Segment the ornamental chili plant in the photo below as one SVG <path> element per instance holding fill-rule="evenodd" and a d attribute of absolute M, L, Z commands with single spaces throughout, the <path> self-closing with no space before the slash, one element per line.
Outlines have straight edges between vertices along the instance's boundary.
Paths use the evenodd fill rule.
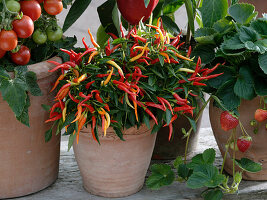
<path fill-rule="evenodd" d="M 65 126 L 66 134 L 73 138 L 75 136 L 78 142 L 80 131 L 84 126 L 90 126 L 94 139 L 99 143 L 100 133 L 97 132 L 96 127 L 101 126 L 105 137 L 108 128 L 112 126 L 119 138 L 123 140 L 122 130 L 135 126 L 139 127 L 143 122 L 148 126 L 151 119 L 156 123 L 152 129 L 152 133 L 156 132 L 163 126 L 170 126 L 169 138 L 172 138 L 173 127 L 172 123 L 177 118 L 183 114 L 192 119 L 196 111 L 196 98 L 203 98 L 202 89 L 206 85 L 205 82 L 209 79 L 221 75 L 218 74 L 210 76 L 208 69 L 203 68 L 200 60 L 195 64 L 190 57 L 190 52 L 183 52 L 177 49 L 182 45 L 176 40 L 181 36 L 173 37 L 166 31 L 162 27 L 162 22 L 159 18 L 156 26 L 142 24 L 135 27 L 127 33 L 121 33 L 125 37 L 115 38 L 110 37 L 105 47 L 101 48 L 96 42 L 88 28 L 89 36 L 94 46 L 90 48 L 83 40 L 84 46 L 84 50 L 80 52 L 68 51 L 70 55 L 70 60 L 63 64 L 59 65 L 55 63 L 55 69 L 50 73 L 57 72 L 62 72 L 54 87 L 58 91 L 54 100 L 56 109 L 51 109 L 50 118 L 46 121 L 50 123 L 53 121 L 60 131 Z"/>

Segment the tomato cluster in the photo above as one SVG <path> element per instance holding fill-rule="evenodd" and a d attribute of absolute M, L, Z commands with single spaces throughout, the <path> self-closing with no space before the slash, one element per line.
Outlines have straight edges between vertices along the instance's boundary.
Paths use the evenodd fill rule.
<path fill-rule="evenodd" d="M 3 4 L 3 12 L 6 14 L 4 19 L 2 19 L 3 24 L 0 28 L 0 59 L 5 56 L 6 52 L 11 50 L 10 57 L 13 62 L 18 65 L 26 65 L 30 60 L 31 54 L 29 48 L 24 45 L 25 39 L 31 39 L 38 45 L 44 44 L 47 40 L 52 41 L 56 41 L 61 39 L 63 34 L 62 29 L 56 24 L 55 19 L 53 24 L 49 23 L 49 19 L 58 14 L 63 10 L 63 5 L 62 0 L 3 0 L 0 4 Z"/>

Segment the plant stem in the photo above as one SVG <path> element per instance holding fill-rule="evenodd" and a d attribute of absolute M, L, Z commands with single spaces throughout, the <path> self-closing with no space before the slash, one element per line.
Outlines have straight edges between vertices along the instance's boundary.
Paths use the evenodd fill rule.
<path fill-rule="evenodd" d="M 187 158 L 187 154 L 189 142 L 190 136 L 193 129 L 192 126 L 188 132 L 186 138 L 187 136 L 185 151 L 184 158 L 184 162 L 186 165 Z M 198 112 L 195 120 L 196 122 L 198 121 L 200 117 L 207 105 L 210 101 L 212 97 L 211 95 L 209 98 L 201 108 L 199 112 Z"/>
<path fill-rule="evenodd" d="M 235 175 L 235 161 L 236 147 L 236 128 L 234 128 L 233 131 L 234 146 L 233 157 L 233 179 Z"/>
<path fill-rule="evenodd" d="M 226 159 L 227 154 L 229 150 L 229 146 L 232 138 L 233 137 L 233 133 L 232 133 L 227 142 L 226 146 L 226 150 L 224 156 L 222 165 L 220 173 L 222 174 L 224 167 Z"/>

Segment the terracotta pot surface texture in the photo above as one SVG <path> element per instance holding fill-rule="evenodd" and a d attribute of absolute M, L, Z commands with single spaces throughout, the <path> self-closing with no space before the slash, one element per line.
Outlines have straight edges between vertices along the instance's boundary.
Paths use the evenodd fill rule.
<path fill-rule="evenodd" d="M 58 175 L 60 146 L 60 136 L 53 136 L 51 141 L 45 144 L 44 134 L 50 127 L 51 124 L 45 124 L 44 122 L 48 117 L 48 112 L 41 107 L 41 104 L 47 104 L 53 100 L 53 96 L 49 92 L 52 83 L 56 80 L 57 76 L 56 74 L 48 73 L 48 70 L 54 67 L 54 66 L 46 62 L 42 62 L 28 67 L 30 71 L 34 71 L 37 75 L 39 85 L 43 93 L 43 96 L 37 97 L 30 96 L 31 105 L 29 109 L 30 124 L 30 128 L 17 121 L 12 111 L 6 102 L 0 99 L 0 136 L 1 140 L 0 151 L 0 199 L 27 195 L 43 189 L 50 185 L 56 180 Z M 61 62 L 61 58 L 52 58 L 56 61 Z"/>
<path fill-rule="evenodd" d="M 262 171 L 257 173 L 253 173 L 243 172 L 243 179 L 250 180 L 267 180 L 267 150 L 266 146 L 267 142 L 267 132 L 265 128 L 266 122 L 261 124 L 259 128 L 258 134 L 255 135 L 253 132 L 253 127 L 250 126 L 250 120 L 254 119 L 254 114 L 256 109 L 260 107 L 259 103 L 261 99 L 257 97 L 250 101 L 243 100 L 239 109 L 240 115 L 240 119 L 245 128 L 248 133 L 252 138 L 252 143 L 249 149 L 245 153 L 239 152 L 241 151 L 236 151 L 236 158 L 240 159 L 243 157 L 248 158 L 256 162 L 262 163 Z M 222 155 L 223 156 L 225 152 L 225 145 L 231 133 L 231 130 L 226 132 L 221 129 L 220 122 L 220 115 L 222 111 L 216 107 L 211 104 L 210 107 L 210 118 L 211 124 L 215 138 Z M 225 165 L 225 171 L 232 175 L 232 161 L 231 159 L 233 151 L 230 148 L 230 154 L 227 155 L 227 159 Z M 237 139 L 241 134 L 241 130 L 238 125 L 237 132 Z"/>
<path fill-rule="evenodd" d="M 121 141 L 115 134 L 112 128 L 109 128 L 106 137 L 100 136 L 100 145 L 92 139 L 90 129 L 84 129 L 80 134 L 79 143 L 78 146 L 75 140 L 74 144 L 74 150 L 76 159 L 82 176 L 84 188 L 89 192 L 95 195 L 107 197 L 124 197 L 138 192 L 144 184 L 145 176 L 149 166 L 156 138 L 156 134 L 151 134 L 151 131 L 143 124 L 138 130 L 134 127 L 123 131 L 125 141 Z M 99 127 L 99 133 L 103 132 Z M 151 122 L 151 128 L 153 125 Z"/>
<path fill-rule="evenodd" d="M 267 13 L 267 1 L 265 0 L 241 0 L 238 2 L 243 3 L 249 3 L 254 5 L 255 6 L 255 10 L 258 11 L 258 17 L 260 17 L 261 18 L 263 13 Z"/>

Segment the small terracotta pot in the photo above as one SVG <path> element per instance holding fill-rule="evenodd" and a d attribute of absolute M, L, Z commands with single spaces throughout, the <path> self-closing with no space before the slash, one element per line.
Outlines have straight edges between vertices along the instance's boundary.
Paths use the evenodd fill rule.
<path fill-rule="evenodd" d="M 45 124 L 44 121 L 49 117 L 47 112 L 41 106 L 41 104 L 48 104 L 53 100 L 53 95 L 48 93 L 52 83 L 56 80 L 57 76 L 58 75 L 50 73 L 47 71 L 55 66 L 46 62 L 39 63 L 29 66 L 28 69 L 35 72 L 37 76 L 39 85 L 43 93 L 43 96 L 37 97 L 30 96 L 31 105 L 29 109 L 30 127 L 27 127 L 16 120 L 14 114 L 6 102 L 0 99 L 0 136 L 1 140 L 0 151 L 0 199 L 16 197 L 27 195 L 41 190 L 52 184 L 57 178 L 59 165 L 60 143 L 60 136 L 53 136 L 51 142 L 45 143 L 44 133 L 50 128 L 51 124 Z M 56 61 L 61 62 L 61 58 L 52 58 Z"/>
<path fill-rule="evenodd" d="M 162 127 L 158 132 L 158 133 L 153 154 L 152 159 L 159 160 L 170 160 L 175 159 L 179 156 L 184 156 L 186 143 L 186 138 L 184 138 L 184 135 L 181 130 L 183 128 L 188 131 L 191 127 L 190 123 L 186 117 L 182 116 L 173 122 L 173 131 L 174 129 L 173 135 L 170 141 L 168 140 L 169 134 L 169 127 Z M 197 131 L 192 133 L 190 136 L 188 147 L 188 152 L 187 150 L 188 155 L 192 154 L 196 149 L 198 141 L 199 136 L 200 124 L 201 126 L 202 115 L 201 115 L 197 123 Z M 201 101 L 198 101 L 198 106 L 201 107 L 202 105 Z"/>
<path fill-rule="evenodd" d="M 124 197 L 138 192 L 144 184 L 145 176 L 149 166 L 156 138 L 156 134 L 151 134 L 151 130 L 144 125 L 143 125 L 138 129 L 133 127 L 123 131 L 125 141 L 121 141 L 116 135 L 112 127 L 108 129 L 106 137 L 100 134 L 100 145 L 92 139 L 90 129 L 83 129 L 80 134 L 79 143 L 74 142 L 74 150 L 76 159 L 82 176 L 84 188 L 90 193 L 100 196 L 107 197 Z M 98 133 L 102 133 L 101 127 Z M 153 127 L 153 123 L 151 123 L 151 127 Z"/>
<path fill-rule="evenodd" d="M 267 180 L 267 146 L 266 148 L 267 140 L 267 132 L 265 126 L 266 122 L 261 124 L 259 128 L 258 134 L 255 135 L 253 132 L 253 127 L 250 126 L 250 122 L 254 117 L 255 110 L 260 107 L 259 103 L 261 99 L 257 97 L 250 101 L 243 100 L 239 109 L 240 116 L 240 120 L 248 133 L 252 138 L 252 143 L 249 149 L 245 153 L 239 152 L 241 151 L 236 151 L 236 158 L 240 159 L 243 157 L 248 158 L 256 162 L 262 163 L 262 171 L 257 173 L 253 173 L 243 172 L 243 179 L 250 180 Z M 222 155 L 223 156 L 225 152 L 225 145 L 231 133 L 231 131 L 226 132 L 221 129 L 220 122 L 220 115 L 222 110 L 216 107 L 211 104 L 210 107 L 210 118 L 211 124 L 215 138 Z M 232 175 L 232 159 L 231 161 L 233 151 L 229 148 L 230 150 L 228 155 L 226 161 L 224 169 L 230 174 Z M 237 132 L 237 137 L 241 136 L 241 130 L 238 125 Z"/>
<path fill-rule="evenodd" d="M 267 1 L 265 0 L 241 0 L 238 2 L 243 3 L 249 3 L 254 5 L 255 6 L 255 10 L 258 11 L 258 17 L 260 17 L 261 18 L 263 13 L 266 13 L 267 11 Z"/>

